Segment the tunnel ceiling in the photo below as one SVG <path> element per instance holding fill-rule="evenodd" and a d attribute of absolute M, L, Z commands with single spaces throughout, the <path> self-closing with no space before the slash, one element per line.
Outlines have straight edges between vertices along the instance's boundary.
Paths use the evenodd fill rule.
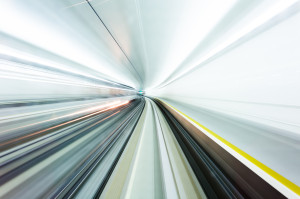
<path fill-rule="evenodd" d="M 229 47 L 247 41 L 259 27 L 262 31 L 268 27 L 272 18 L 296 2 L 284 0 L 279 1 L 267 0 L 263 1 L 257 0 L 242 1 L 234 0 L 212 1 L 194 0 L 183 1 L 177 0 L 153 0 L 149 1 L 143 0 L 91 0 L 87 1 L 79 0 L 50 0 L 44 1 L 30 0 L 2 1 L 3 6 L 0 12 L 1 30 L 5 30 L 1 35 L 24 41 L 24 55 L 28 49 L 28 45 L 32 49 L 44 49 L 42 56 L 49 60 L 51 56 L 59 56 L 63 65 L 68 69 L 94 77 L 109 79 L 113 81 L 128 85 L 140 90 L 144 90 L 163 86 L 204 65 L 216 56 L 226 52 Z M 5 20 L 9 16 L 11 20 Z M 19 20 L 21 15 L 23 20 Z"/>

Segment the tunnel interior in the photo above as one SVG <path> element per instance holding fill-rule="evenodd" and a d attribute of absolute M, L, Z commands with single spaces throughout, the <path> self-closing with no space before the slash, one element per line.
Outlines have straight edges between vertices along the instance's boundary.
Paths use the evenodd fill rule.
<path fill-rule="evenodd" d="M 0 198 L 138 198 L 284 198 L 300 198 L 300 0 L 163 0 L 1 0 L 0 5 Z"/>

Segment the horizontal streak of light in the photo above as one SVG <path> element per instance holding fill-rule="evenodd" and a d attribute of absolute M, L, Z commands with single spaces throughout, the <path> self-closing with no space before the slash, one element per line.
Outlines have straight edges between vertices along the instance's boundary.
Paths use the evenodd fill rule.
<path fill-rule="evenodd" d="M 71 120 L 55 126 L 32 133 L 28 135 L 22 136 L 22 137 L 7 141 L 8 142 L 0 143 L 0 147 L 11 143 L 16 142 L 21 140 L 44 132 L 50 130 L 63 126 L 67 124 L 73 123 L 79 120 L 81 120 L 106 111 L 109 110 L 125 105 L 129 103 L 129 100 L 119 104 L 113 103 L 112 103 L 105 106 L 110 106 L 108 108 L 101 110 L 95 112 L 78 118 Z M 28 125 L 27 125 L 13 129 L 7 130 L 10 131 L 18 129 L 22 129 L 22 128 L 31 126 L 36 125 L 41 123 L 58 119 L 69 116 L 72 116 L 79 113 L 85 112 L 88 110 L 83 110 L 85 111 L 80 111 L 72 114 L 66 115 L 68 116 L 63 116 L 40 122 L 35 123 Z M 88 109 L 89 110 L 95 109 L 95 108 L 99 109 L 99 106 L 96 107 Z M 104 106 L 100 106 L 101 108 L 106 107 Z M 8 132 L 6 131 L 5 131 L 3 132 Z"/>
<path fill-rule="evenodd" d="M 18 80 L 35 81 L 49 83 L 56 83 L 66 85 L 79 86 L 93 88 L 106 88 L 124 90 L 132 90 L 130 89 L 122 88 L 105 85 L 102 85 L 90 83 L 84 80 L 78 80 L 81 78 L 72 77 L 74 78 L 69 78 L 65 75 L 52 73 L 42 72 L 38 70 L 28 69 L 13 65 L 12 66 L 10 62 L 9 64 L 9 68 L 0 61 L 0 77 L 6 79 L 14 79 Z M 111 84 L 115 84 L 114 83 L 110 83 L 109 81 L 105 81 Z"/>
<path fill-rule="evenodd" d="M 13 58 L 17 58 L 20 59 L 37 64 L 43 65 L 64 72 L 69 74 L 67 75 L 79 75 L 88 78 L 108 83 L 114 85 L 118 85 L 118 83 L 111 81 L 107 79 L 100 78 L 93 75 L 87 73 L 83 73 L 83 70 L 74 70 L 72 67 L 60 64 L 61 63 L 53 62 L 52 60 L 48 60 L 44 58 L 33 56 L 35 55 L 29 54 L 25 54 L 24 52 L 20 52 L 14 49 L 10 48 L 6 46 L 0 45 L 0 55 L 4 55 L 9 56 Z M 112 87 L 106 86 L 109 88 L 114 88 Z"/>
<path fill-rule="evenodd" d="M 50 114 L 54 113 L 58 111 L 66 111 L 71 110 L 75 108 L 81 108 L 89 106 L 92 106 L 96 104 L 97 104 L 101 103 L 99 101 L 97 102 L 88 103 L 76 105 L 65 107 L 59 108 L 48 110 L 39 111 L 21 114 L 14 115 L 7 117 L 0 117 L 0 121 L 11 119 L 13 119 L 17 118 L 30 116 L 38 114 L 48 113 Z M 41 101 L 43 101 L 42 99 Z M 20 102 L 22 102 L 21 100 Z"/>
<path fill-rule="evenodd" d="M 102 119 L 87 127 L 84 127 L 86 128 L 79 130 L 82 132 L 87 129 L 92 127 L 97 124 L 104 121 L 105 120 L 119 113 L 121 111 L 118 111 Z M 19 150 L 20 150 L 20 148 L 18 148 L 12 151 L 7 152 L 9 153 L 2 154 L 1 153 L 0 158 L 4 158 L 3 157 L 13 153 Z M 5 164 L 7 163 L 5 161 L 1 163 L 0 166 L 0 167 Z M 36 143 L 40 141 L 40 140 L 36 141 L 34 143 L 30 143 L 30 145 Z M 23 146 L 22 148 L 21 146 L 21 150 L 23 148 L 27 146 Z M 78 133 L 77 131 L 76 133 Z"/>

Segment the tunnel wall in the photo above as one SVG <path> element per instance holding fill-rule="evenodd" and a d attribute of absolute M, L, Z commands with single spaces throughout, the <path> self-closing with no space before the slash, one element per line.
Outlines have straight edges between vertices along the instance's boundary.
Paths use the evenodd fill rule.
<path fill-rule="evenodd" d="M 299 138 L 300 132 L 300 85 L 300 63 L 299 59 L 300 45 L 300 33 L 299 26 L 300 14 L 295 14 L 278 23 L 274 26 L 267 28 L 237 45 L 230 48 L 202 65 L 198 65 L 197 69 L 169 84 L 164 87 L 154 90 L 147 91 L 147 94 L 161 98 L 181 102 L 227 114 L 262 124 L 291 132 L 290 136 L 295 136 Z"/>

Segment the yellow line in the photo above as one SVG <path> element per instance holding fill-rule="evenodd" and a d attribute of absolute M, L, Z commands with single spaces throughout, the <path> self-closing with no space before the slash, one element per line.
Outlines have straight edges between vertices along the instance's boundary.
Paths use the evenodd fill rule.
<path fill-rule="evenodd" d="M 186 117 L 205 130 L 209 133 L 232 149 L 245 158 L 252 163 L 271 176 L 275 179 L 294 192 L 298 195 L 300 195 L 300 187 L 289 180 L 275 171 L 273 170 L 245 152 L 220 136 L 204 126 L 192 118 L 188 116 L 174 107 L 167 103 L 159 99 L 158 100 L 166 104 Z"/>

